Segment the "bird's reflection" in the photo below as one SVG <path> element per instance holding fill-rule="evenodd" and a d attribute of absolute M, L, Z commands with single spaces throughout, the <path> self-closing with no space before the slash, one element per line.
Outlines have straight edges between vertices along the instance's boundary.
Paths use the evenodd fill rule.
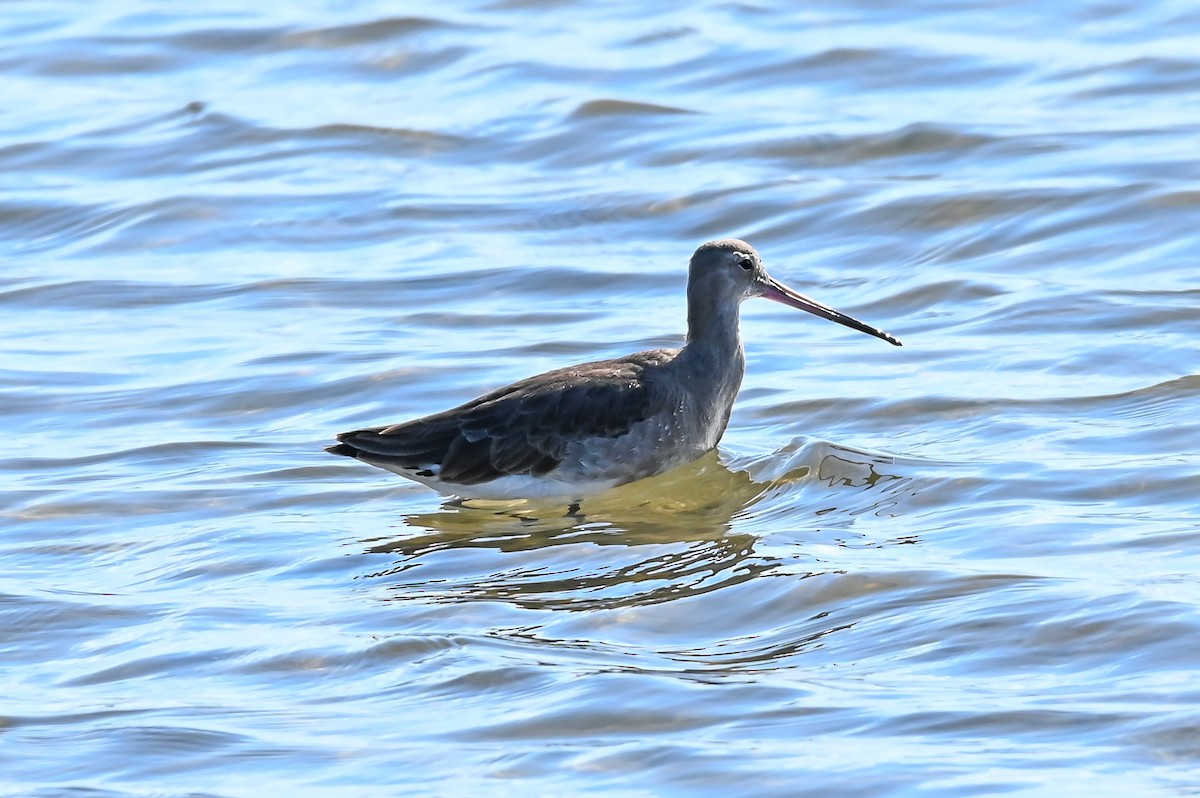
<path fill-rule="evenodd" d="M 391 580 L 390 598 L 443 601 L 487 600 L 508 602 L 524 608 L 595 609 L 657 603 L 716 590 L 767 574 L 782 564 L 781 558 L 755 552 L 762 532 L 738 531 L 742 522 L 765 510 L 812 519 L 826 513 L 830 487 L 873 493 L 898 477 L 885 472 L 889 459 L 823 443 L 809 443 L 758 461 L 710 453 L 691 465 L 586 499 L 577 510 L 563 503 L 483 502 L 448 503 L 436 511 L 402 516 L 408 532 L 398 537 L 360 539 L 367 553 L 393 557 L 388 565 L 364 576 Z M 817 494 L 804 500 L 796 488 L 810 485 Z M 792 574 L 803 551 L 786 561 Z M 823 567 L 813 559 L 813 574 Z"/>
<path fill-rule="evenodd" d="M 759 495 L 762 488 L 743 471 L 733 471 L 712 452 L 689 466 L 587 499 L 577 511 L 569 513 L 566 504 L 481 502 L 451 503 L 434 512 L 403 516 L 411 533 L 399 538 L 366 540 L 368 553 L 398 555 L 393 564 L 372 576 L 413 577 L 395 585 L 398 596 L 412 597 L 415 590 L 429 598 L 428 587 L 447 598 L 501 600 L 527 607 L 585 609 L 661 602 L 743 581 L 773 567 L 773 561 L 754 554 L 754 535 L 732 532 L 732 519 Z M 457 558 L 463 563 L 456 573 L 434 586 L 421 578 L 421 565 L 433 556 L 450 552 L 477 555 Z M 613 547 L 604 556 L 562 556 L 562 547 L 584 548 Z M 496 556 L 520 552 L 540 554 L 515 560 Z"/>

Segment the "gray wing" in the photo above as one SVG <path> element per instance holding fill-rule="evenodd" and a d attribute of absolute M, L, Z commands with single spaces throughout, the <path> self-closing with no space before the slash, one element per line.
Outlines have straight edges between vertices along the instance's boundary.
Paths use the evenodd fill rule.
<path fill-rule="evenodd" d="M 653 376 L 654 370 L 675 353 L 668 351 L 643 353 L 618 360 L 604 361 L 550 372 L 502 388 L 456 408 L 401 424 L 352 431 L 337 435 L 340 445 L 329 448 L 331 452 L 418 471 L 426 469 L 441 481 L 469 485 L 517 474 L 540 476 L 551 472 L 562 462 L 569 443 L 588 438 L 616 438 L 628 433 L 633 425 L 652 416 L 670 403 L 668 393 Z"/>

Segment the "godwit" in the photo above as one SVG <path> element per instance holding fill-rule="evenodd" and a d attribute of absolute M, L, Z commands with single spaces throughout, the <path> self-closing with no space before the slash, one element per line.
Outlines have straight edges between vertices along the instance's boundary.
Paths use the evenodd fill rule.
<path fill-rule="evenodd" d="M 745 359 L 739 331 L 739 308 L 744 299 L 762 297 L 803 310 L 901 346 L 898 339 L 788 288 L 767 274 L 757 251 L 743 240 L 727 239 L 704 243 L 691 258 L 687 291 L 688 333 L 684 348 L 660 349 L 554 370 L 508 385 L 455 408 L 404 423 L 344 432 L 327 451 L 391 471 L 451 496 L 497 499 L 559 497 L 577 502 L 583 495 L 655 475 L 693 460 L 715 447 L 725 431 L 744 373 Z"/>

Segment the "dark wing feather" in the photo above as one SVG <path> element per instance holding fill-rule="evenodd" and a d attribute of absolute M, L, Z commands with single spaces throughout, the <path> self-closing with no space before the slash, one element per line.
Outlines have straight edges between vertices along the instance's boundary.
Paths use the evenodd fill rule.
<path fill-rule="evenodd" d="M 401 424 L 342 433 L 337 437 L 342 443 L 329 451 L 359 457 L 367 462 L 386 463 L 413 470 L 438 465 L 440 480 L 467 486 L 514 474 L 545 475 L 562 463 L 566 448 L 573 440 L 594 437 L 615 437 L 625 434 L 635 424 L 651 416 L 663 403 L 662 391 L 646 372 L 670 359 L 672 351 L 658 351 L 551 372 L 507 386 L 454 409 Z"/>

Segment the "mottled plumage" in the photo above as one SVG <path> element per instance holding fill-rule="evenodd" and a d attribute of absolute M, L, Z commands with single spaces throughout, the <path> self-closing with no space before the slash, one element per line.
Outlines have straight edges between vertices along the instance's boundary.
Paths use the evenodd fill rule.
<path fill-rule="evenodd" d="M 744 371 L 744 357 L 738 329 L 738 309 L 743 299 L 762 295 L 899 344 L 896 339 L 786 288 L 765 274 L 758 253 L 745 242 L 730 239 L 711 242 L 700 247 L 691 260 L 688 288 L 689 339 L 681 350 L 661 349 L 554 370 L 508 385 L 458 407 L 401 424 L 345 432 L 328 451 L 384 468 L 448 494 L 484 498 L 579 497 L 584 494 L 654 475 L 692 460 L 716 446 L 725 429 Z"/>

